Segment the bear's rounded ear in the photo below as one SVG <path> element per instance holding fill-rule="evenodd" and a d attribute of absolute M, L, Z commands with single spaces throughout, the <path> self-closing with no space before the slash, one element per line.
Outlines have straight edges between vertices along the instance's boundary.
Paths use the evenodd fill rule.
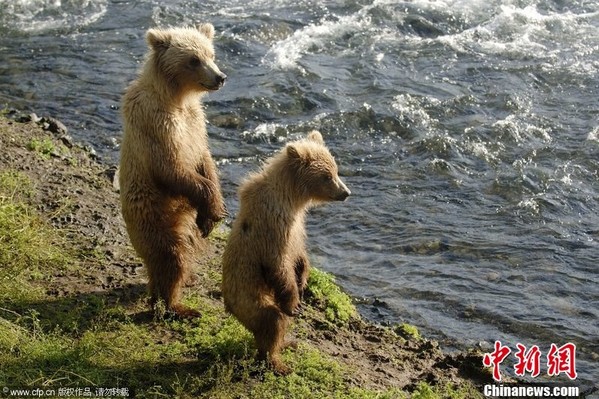
<path fill-rule="evenodd" d="M 215 32 L 214 26 L 210 23 L 205 23 L 197 25 L 197 29 L 209 39 L 211 40 L 214 38 Z"/>
<path fill-rule="evenodd" d="M 320 132 L 316 130 L 312 130 L 307 136 L 308 139 L 314 142 L 321 144 L 325 144 L 322 136 Z"/>
<path fill-rule="evenodd" d="M 163 30 L 159 29 L 149 29 L 146 34 L 146 39 L 148 43 L 152 49 L 156 50 L 169 47 L 170 39 L 171 38 L 169 33 Z"/>
<path fill-rule="evenodd" d="M 289 144 L 286 149 L 287 151 L 287 155 L 292 159 L 296 160 L 300 160 L 301 158 L 301 156 L 298 150 L 293 144 Z"/>

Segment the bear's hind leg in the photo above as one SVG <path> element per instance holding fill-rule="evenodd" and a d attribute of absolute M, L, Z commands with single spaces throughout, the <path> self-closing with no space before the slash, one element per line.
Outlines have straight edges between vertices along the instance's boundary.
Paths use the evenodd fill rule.
<path fill-rule="evenodd" d="M 167 311 L 184 318 L 193 318 L 201 316 L 200 312 L 190 308 L 180 303 L 181 290 L 188 277 L 188 272 L 187 268 L 188 261 L 184 255 L 168 251 L 162 253 L 158 256 L 154 256 L 152 260 L 146 262 L 148 273 L 151 298 L 153 306 L 160 299 L 164 300 Z"/>
<path fill-rule="evenodd" d="M 281 375 L 288 375 L 292 370 L 281 360 L 281 351 L 284 346 L 284 338 L 289 322 L 288 317 L 282 313 L 274 306 L 270 306 L 260 309 L 260 313 L 256 321 L 257 329 L 254 333 L 255 340 L 258 348 L 258 359 L 268 361 L 276 374 Z"/>

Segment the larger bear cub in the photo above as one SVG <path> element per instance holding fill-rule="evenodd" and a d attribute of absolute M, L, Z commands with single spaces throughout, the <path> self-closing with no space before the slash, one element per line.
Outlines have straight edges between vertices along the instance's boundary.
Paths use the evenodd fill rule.
<path fill-rule="evenodd" d="M 298 315 L 301 300 L 309 275 L 309 262 L 305 246 L 305 214 L 308 207 L 319 202 L 344 201 L 351 193 L 339 177 L 335 160 L 325 146 L 321 134 L 313 130 L 306 139 L 288 144 L 284 149 L 268 161 L 261 172 L 251 175 L 239 189 L 240 208 L 223 255 L 223 273 L 222 288 L 225 306 L 255 337 L 259 358 L 268 360 L 277 373 L 286 374 L 291 371 L 281 360 L 280 353 L 285 344 L 284 337 L 292 316 Z"/>
<path fill-rule="evenodd" d="M 121 147 L 120 182 L 122 212 L 131 242 L 147 268 L 150 292 L 153 303 L 161 299 L 165 302 L 167 309 L 181 316 L 194 317 L 200 313 L 179 303 L 181 287 L 188 277 L 190 266 L 195 260 L 203 239 L 226 214 L 216 167 L 208 146 L 205 117 L 200 98 L 205 92 L 217 90 L 223 85 L 226 78 L 214 62 L 215 56 L 213 45 L 214 27 L 210 24 L 203 24 L 194 28 L 150 29 L 146 36 L 149 52 L 140 75 L 127 89 L 123 99 L 124 136 Z"/>

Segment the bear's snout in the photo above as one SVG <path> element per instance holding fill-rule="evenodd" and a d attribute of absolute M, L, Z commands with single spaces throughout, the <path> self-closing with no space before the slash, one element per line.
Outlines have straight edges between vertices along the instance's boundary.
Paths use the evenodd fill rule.
<path fill-rule="evenodd" d="M 335 200 L 341 201 L 345 201 L 351 194 L 351 192 L 345 184 L 338 178 L 337 181 L 338 188 L 338 192 L 335 198 Z"/>
<path fill-rule="evenodd" d="M 218 86 L 220 87 L 224 86 L 225 82 L 227 78 L 227 75 L 221 72 L 220 73 L 216 75 L 215 79 Z"/>
<path fill-rule="evenodd" d="M 341 201 L 345 201 L 349 196 L 351 193 L 348 189 L 347 191 L 343 191 L 337 195 L 336 200 Z"/>

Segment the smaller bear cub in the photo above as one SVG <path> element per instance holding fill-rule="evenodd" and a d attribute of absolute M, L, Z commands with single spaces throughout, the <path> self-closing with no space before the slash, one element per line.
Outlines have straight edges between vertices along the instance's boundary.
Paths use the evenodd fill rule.
<path fill-rule="evenodd" d="M 223 255 L 223 268 L 222 291 L 226 308 L 254 335 L 259 359 L 268 361 L 276 373 L 284 375 L 292 371 L 282 362 L 280 352 L 288 343 L 284 343 L 284 337 L 292 317 L 299 313 L 304 289 L 307 283 L 310 267 L 305 245 L 305 212 L 311 205 L 332 201 L 344 201 L 351 193 L 339 177 L 336 162 L 325 145 L 321 134 L 314 130 L 304 139 L 290 143 L 280 152 L 268 160 L 261 171 L 250 175 L 239 188 L 240 208 Z"/>

